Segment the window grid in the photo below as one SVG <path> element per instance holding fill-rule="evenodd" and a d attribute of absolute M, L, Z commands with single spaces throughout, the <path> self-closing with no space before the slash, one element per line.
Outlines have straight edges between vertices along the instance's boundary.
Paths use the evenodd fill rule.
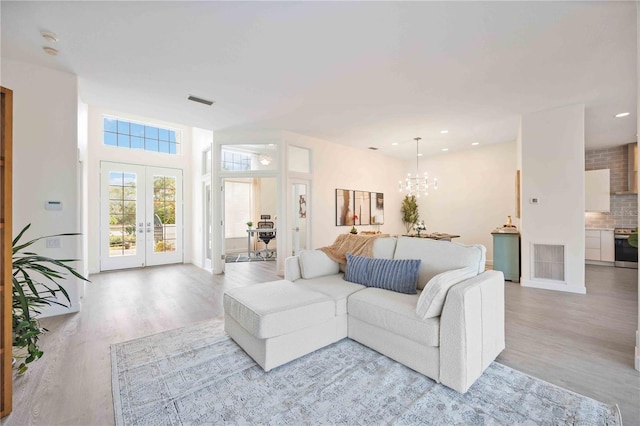
<path fill-rule="evenodd" d="M 180 142 L 178 141 L 179 131 L 172 129 L 168 129 L 105 116 L 103 117 L 104 143 L 106 145 L 132 149 L 142 149 L 148 151 L 164 153 L 174 155 L 178 154 Z"/>
<path fill-rule="evenodd" d="M 251 155 L 245 154 L 229 151 L 222 151 L 222 169 L 226 171 L 246 171 L 251 170 Z"/>

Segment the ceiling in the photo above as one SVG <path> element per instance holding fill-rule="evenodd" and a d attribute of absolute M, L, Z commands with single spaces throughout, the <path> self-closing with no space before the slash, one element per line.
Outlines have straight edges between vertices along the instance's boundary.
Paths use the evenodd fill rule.
<path fill-rule="evenodd" d="M 212 130 L 262 128 L 287 130 L 359 148 L 378 147 L 381 154 L 402 158 L 415 157 L 415 136 L 422 136 L 421 149 L 426 155 L 471 148 L 471 143 L 490 144 L 516 140 L 520 114 L 577 103 L 586 104 L 586 146 L 590 149 L 636 142 L 637 75 L 636 70 L 636 2 L 104 2 L 0 2 L 2 57 L 40 64 L 79 75 L 80 96 L 86 103 Z M 212 108 L 186 100 L 189 94 L 216 101 Z M 39 33 L 43 30 L 55 32 L 60 41 L 48 44 Z M 42 51 L 47 44 L 61 52 L 55 58 Z M 631 112 L 627 118 L 613 118 L 619 112 Z"/>

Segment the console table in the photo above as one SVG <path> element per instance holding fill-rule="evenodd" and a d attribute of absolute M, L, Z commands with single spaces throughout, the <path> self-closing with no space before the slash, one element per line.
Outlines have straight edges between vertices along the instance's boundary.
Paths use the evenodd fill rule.
<path fill-rule="evenodd" d="M 404 236 L 418 238 L 425 238 L 437 240 L 450 241 L 454 238 L 460 238 L 460 235 L 457 235 L 445 233 L 426 233 L 418 236 L 417 234 L 413 235 L 402 235 Z"/>

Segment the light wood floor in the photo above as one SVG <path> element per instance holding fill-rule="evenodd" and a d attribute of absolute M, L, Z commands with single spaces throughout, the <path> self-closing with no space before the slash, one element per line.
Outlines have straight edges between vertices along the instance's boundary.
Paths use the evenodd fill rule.
<path fill-rule="evenodd" d="M 2 425 L 110 425 L 115 422 L 111 392 L 109 345 L 217 317 L 222 315 L 222 296 L 224 289 L 277 279 L 274 262 L 228 264 L 226 275 L 212 275 L 191 265 L 182 265 L 103 273 L 91 276 L 93 282 L 88 285 L 81 312 L 42 320 L 42 324 L 51 331 L 42 339 L 45 357 L 33 364 L 24 376 L 16 378 L 14 384 L 14 412 L 2 420 Z M 587 266 L 587 296 L 523 288 L 516 284 L 506 283 L 507 348 L 498 361 L 524 372 L 599 400 L 620 405 L 626 426 L 640 425 L 640 373 L 632 368 L 637 312 L 637 271 L 625 269 Z"/>

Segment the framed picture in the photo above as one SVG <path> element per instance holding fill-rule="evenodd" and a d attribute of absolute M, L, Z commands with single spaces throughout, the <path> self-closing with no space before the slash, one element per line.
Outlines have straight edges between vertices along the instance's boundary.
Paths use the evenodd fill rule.
<path fill-rule="evenodd" d="M 370 211 L 371 204 L 370 201 L 370 193 L 362 191 L 355 191 L 354 194 L 354 217 L 353 215 L 355 225 L 369 225 L 371 216 Z"/>
<path fill-rule="evenodd" d="M 336 226 L 354 226 L 353 214 L 354 215 L 354 190 L 336 189 Z"/>
<path fill-rule="evenodd" d="M 374 224 L 379 225 L 384 224 L 384 193 L 370 192 L 370 224 Z"/>

